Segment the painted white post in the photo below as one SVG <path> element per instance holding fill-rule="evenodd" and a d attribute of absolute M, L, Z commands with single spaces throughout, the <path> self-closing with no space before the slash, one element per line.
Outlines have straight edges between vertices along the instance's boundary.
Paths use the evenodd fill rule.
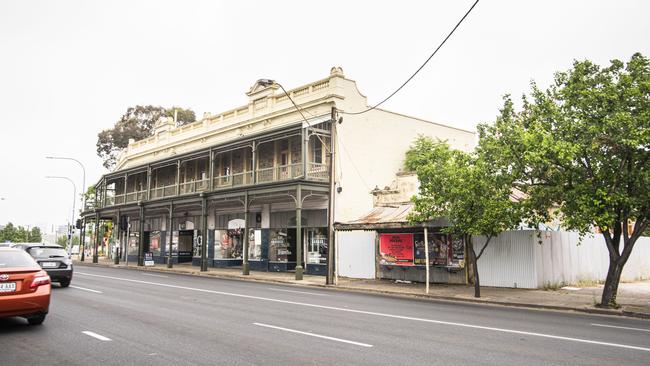
<path fill-rule="evenodd" d="M 425 268 L 426 278 L 425 293 L 428 294 L 429 292 L 430 266 L 429 259 L 428 232 L 428 230 L 426 226 L 424 229 L 424 239 L 425 261 Z"/>

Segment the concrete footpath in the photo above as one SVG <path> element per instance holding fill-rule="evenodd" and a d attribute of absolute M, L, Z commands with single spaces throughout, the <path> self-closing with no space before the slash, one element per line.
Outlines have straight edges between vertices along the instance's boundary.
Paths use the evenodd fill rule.
<path fill-rule="evenodd" d="M 590 287 L 568 287 L 556 290 L 538 290 L 486 287 L 481 288 L 481 298 L 475 299 L 473 286 L 431 284 L 429 294 L 425 294 L 425 286 L 421 283 L 397 283 L 391 280 L 374 280 L 339 278 L 335 286 L 326 285 L 324 276 L 305 275 L 302 281 L 294 280 L 294 273 L 280 272 L 263 272 L 251 271 L 250 275 L 244 276 L 239 268 L 211 268 L 202 273 L 199 267 L 188 264 L 176 264 L 170 269 L 165 265 L 160 264 L 150 267 L 139 267 L 134 263 L 114 264 L 112 260 L 101 258 L 97 264 L 92 264 L 92 259 L 88 259 L 84 262 L 75 261 L 75 265 L 126 268 L 145 271 L 168 272 L 191 275 L 272 283 L 279 283 L 305 287 L 325 287 L 337 290 L 384 294 L 394 296 L 402 296 L 441 300 L 459 301 L 507 306 L 553 310 L 574 311 L 596 314 L 617 315 L 650 319 L 650 281 L 619 284 L 618 299 L 620 309 L 601 309 L 595 306 L 600 300 L 602 285 Z"/>

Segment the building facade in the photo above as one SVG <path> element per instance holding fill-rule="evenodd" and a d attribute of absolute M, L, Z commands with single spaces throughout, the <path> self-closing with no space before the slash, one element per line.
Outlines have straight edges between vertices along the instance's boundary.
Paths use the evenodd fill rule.
<path fill-rule="evenodd" d="M 373 208 L 372 187 L 388 185 L 402 168 L 405 152 L 418 135 L 426 135 L 448 141 L 452 147 L 468 150 L 474 146 L 474 133 L 380 109 L 357 115 L 345 113 L 368 109 L 367 99 L 358 90 L 355 82 L 345 77 L 341 68 L 334 67 L 327 78 L 285 91 L 279 84 L 260 80 L 246 93 L 249 103 L 217 115 L 205 114 L 201 121 L 178 127 L 169 119 L 158 121 L 152 136 L 140 141 L 132 141 L 119 157 L 115 169 L 102 177 L 95 186 L 95 198 L 90 200 L 82 215 L 85 223 L 100 228 L 100 222 L 112 220 L 119 256 L 143 264 L 145 255 L 157 263 L 191 262 L 201 268 L 236 266 L 244 270 L 281 271 L 298 270 L 313 274 L 326 274 L 330 242 L 329 221 L 349 221 Z"/>

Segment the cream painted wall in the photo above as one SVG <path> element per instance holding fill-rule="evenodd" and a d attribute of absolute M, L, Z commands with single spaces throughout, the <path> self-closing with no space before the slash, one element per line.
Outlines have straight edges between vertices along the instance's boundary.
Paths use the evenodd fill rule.
<path fill-rule="evenodd" d="M 406 151 L 419 135 L 423 135 L 448 141 L 452 147 L 466 151 L 472 150 L 475 144 L 475 133 L 383 110 L 376 109 L 360 115 L 343 115 L 343 123 L 338 126 L 338 141 L 337 176 L 342 192 L 337 194 L 336 213 L 336 221 L 342 222 L 355 219 L 372 209 L 372 196 L 369 192 L 376 187 L 383 188 L 390 185 L 395 179 L 395 174 L 402 171 Z M 355 107 L 346 96 L 347 110 L 356 111 L 363 109 L 359 102 Z"/>

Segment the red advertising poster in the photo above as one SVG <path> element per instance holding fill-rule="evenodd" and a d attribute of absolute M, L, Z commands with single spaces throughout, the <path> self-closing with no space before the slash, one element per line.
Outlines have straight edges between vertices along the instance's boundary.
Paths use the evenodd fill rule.
<path fill-rule="evenodd" d="M 390 265 L 413 266 L 414 250 L 413 234 L 380 234 L 380 264 Z"/>

